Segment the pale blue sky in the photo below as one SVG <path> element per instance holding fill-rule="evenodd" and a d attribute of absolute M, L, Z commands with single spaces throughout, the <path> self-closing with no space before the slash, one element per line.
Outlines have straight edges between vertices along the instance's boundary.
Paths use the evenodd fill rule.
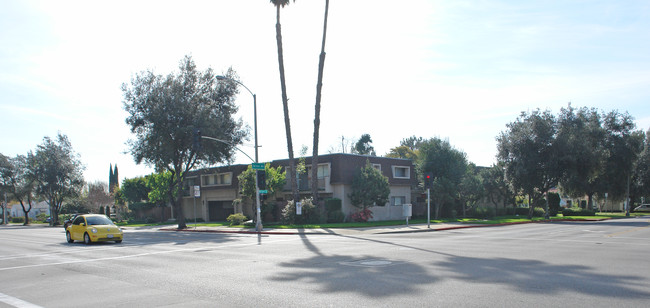
<path fill-rule="evenodd" d="M 571 101 L 573 106 L 625 111 L 636 117 L 638 129 L 650 129 L 650 1 L 425 1 L 351 1 L 331 0 L 322 104 L 321 154 L 339 146 L 341 135 L 354 139 L 368 132 L 378 153 L 383 155 L 409 135 L 446 138 L 478 165 L 491 165 L 496 153 L 495 137 L 523 111 L 541 108 L 557 113 Z M 131 136 L 125 123 L 120 86 L 138 72 L 149 68 L 163 75 L 175 70 L 182 56 L 190 53 L 199 67 L 224 71 L 232 65 L 243 83 L 257 94 L 261 161 L 287 158 L 279 85 L 275 36 L 275 10 L 268 0 L 218 1 L 26 1 L 0 0 L 0 152 L 11 157 L 34 149 L 46 135 L 54 137 L 58 131 L 68 135 L 86 167 L 87 181 L 108 181 L 108 164 L 118 164 L 121 178 L 147 174 L 151 169 L 135 165 L 124 144 Z M 299 0 L 282 10 L 282 17 L 287 83 L 295 151 L 312 142 L 314 101 L 324 1 Z M 242 90 L 237 101 L 241 105 L 239 116 L 252 127 L 252 97 Z M 249 163 L 240 153 L 236 163 Z M 242 148 L 252 154 L 254 149 Z"/>

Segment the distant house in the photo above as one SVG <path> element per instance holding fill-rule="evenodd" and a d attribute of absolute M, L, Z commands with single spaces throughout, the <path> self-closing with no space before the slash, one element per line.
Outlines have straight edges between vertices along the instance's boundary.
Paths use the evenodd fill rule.
<path fill-rule="evenodd" d="M 49 216 L 50 214 L 49 204 L 45 200 L 37 203 L 32 201 L 32 207 L 28 215 L 31 219 L 35 219 L 39 214 L 44 213 Z M 10 204 L 11 209 L 7 211 L 9 216 L 14 217 L 24 217 L 24 213 L 22 207 L 19 203 Z"/>
<path fill-rule="evenodd" d="M 384 220 L 403 219 L 402 212 L 402 204 L 411 203 L 411 189 L 415 182 L 415 170 L 411 160 L 346 154 L 319 155 L 318 176 L 318 182 L 319 194 L 321 198 L 337 198 L 342 200 L 342 211 L 348 216 L 352 213 L 358 211 L 351 203 L 348 196 L 351 192 L 351 185 L 355 171 L 363 167 L 367 160 L 388 179 L 390 187 L 389 202 L 384 206 L 376 206 L 371 208 L 375 220 Z M 185 217 L 191 221 L 195 216 L 206 221 L 224 221 L 228 215 L 235 213 L 242 213 L 248 217 L 253 217 L 253 211 L 252 200 L 248 200 L 241 204 L 234 204 L 235 200 L 242 198 L 239 191 L 238 175 L 247 169 L 249 165 L 233 165 L 229 166 L 204 169 L 190 172 L 186 178 L 183 202 L 183 209 Z M 308 170 L 297 179 L 301 198 L 311 196 L 311 157 L 305 157 L 305 163 Z M 276 217 L 291 196 L 291 187 L 288 180 L 284 189 L 269 198 L 276 203 Z M 272 167 L 283 167 L 286 171 L 289 165 L 289 160 L 278 160 L 270 162 Z M 200 197 L 194 199 L 193 186 L 200 186 Z"/>

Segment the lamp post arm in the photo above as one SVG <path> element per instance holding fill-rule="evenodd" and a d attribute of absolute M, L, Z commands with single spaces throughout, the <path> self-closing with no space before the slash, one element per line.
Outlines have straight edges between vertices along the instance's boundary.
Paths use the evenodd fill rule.
<path fill-rule="evenodd" d="M 247 154 L 247 153 L 240 149 L 234 144 L 225 140 L 215 138 L 206 136 L 201 136 L 202 139 L 206 139 L 224 143 L 234 147 L 236 149 L 245 155 L 254 162 L 257 162 L 252 158 Z"/>
<path fill-rule="evenodd" d="M 259 158 L 258 149 L 260 147 L 258 144 L 258 138 L 257 119 L 256 96 L 252 91 L 241 82 L 235 79 L 228 77 L 220 75 L 218 75 L 214 77 L 218 80 L 228 80 L 234 82 L 243 87 L 253 96 L 254 118 L 254 122 L 255 154 L 255 158 L 254 162 L 259 162 Z M 249 158 L 251 157 L 247 155 Z"/>

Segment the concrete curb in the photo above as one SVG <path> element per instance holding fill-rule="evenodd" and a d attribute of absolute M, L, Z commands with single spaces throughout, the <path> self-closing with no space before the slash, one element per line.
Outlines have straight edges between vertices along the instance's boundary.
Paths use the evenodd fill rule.
<path fill-rule="evenodd" d="M 340 230 L 354 230 L 363 233 L 364 231 L 369 234 L 388 234 L 407 233 L 430 232 L 472 228 L 493 227 L 535 223 L 550 223 L 568 221 L 581 221 L 585 222 L 594 221 L 610 220 L 612 218 L 602 218 L 600 219 L 562 219 L 544 220 L 517 222 L 494 224 L 472 224 L 462 225 L 442 226 L 434 228 L 403 230 L 381 231 L 382 227 L 376 227 L 371 230 L 356 230 L 353 228 L 343 228 Z M 254 234 L 277 235 L 298 235 L 302 234 L 319 235 L 341 235 L 340 233 L 334 232 L 317 232 L 322 229 L 303 229 L 303 231 L 293 231 L 297 229 L 286 229 L 286 231 L 268 230 L 270 231 L 228 230 L 218 229 L 214 227 L 202 227 L 202 229 L 195 229 L 189 228 L 185 229 L 167 228 L 159 228 L 160 231 L 190 232 L 205 233 L 219 233 L 242 234 Z"/>

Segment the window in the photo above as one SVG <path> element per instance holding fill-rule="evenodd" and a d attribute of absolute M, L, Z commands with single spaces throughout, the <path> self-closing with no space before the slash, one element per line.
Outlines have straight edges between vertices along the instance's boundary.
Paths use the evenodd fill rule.
<path fill-rule="evenodd" d="M 401 206 L 406 203 L 406 197 L 404 196 L 394 196 L 396 197 L 391 197 L 391 205 L 394 206 Z"/>
<path fill-rule="evenodd" d="M 381 172 L 381 164 L 372 164 L 372 167 L 376 169 Z"/>
<path fill-rule="evenodd" d="M 329 164 L 320 164 L 319 163 L 317 173 L 318 171 L 318 179 L 322 179 L 330 176 L 329 171 Z M 308 177 L 311 178 L 311 175 L 312 169 L 310 165 L 308 168 Z"/>
<path fill-rule="evenodd" d="M 73 221 L 73 225 L 80 225 L 81 223 L 85 223 L 84 217 L 80 216 L 79 216 Z"/>
<path fill-rule="evenodd" d="M 230 172 L 228 173 L 224 173 L 205 175 L 201 176 L 201 182 L 202 186 L 208 186 L 227 185 L 231 185 L 232 183 L 232 173 Z"/>
<path fill-rule="evenodd" d="M 393 172 L 393 178 L 402 179 L 410 179 L 410 167 L 398 166 L 392 166 Z"/>

